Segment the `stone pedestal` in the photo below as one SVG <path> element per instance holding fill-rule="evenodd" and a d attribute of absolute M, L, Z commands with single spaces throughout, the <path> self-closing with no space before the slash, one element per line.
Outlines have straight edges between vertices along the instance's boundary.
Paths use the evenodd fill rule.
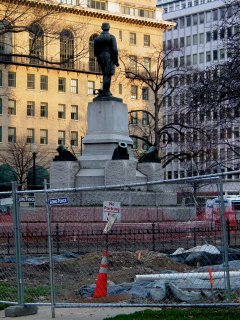
<path fill-rule="evenodd" d="M 105 185 L 111 185 L 122 184 L 135 183 L 136 181 L 136 161 L 130 160 L 112 160 L 106 162 L 105 173 Z"/>
<path fill-rule="evenodd" d="M 53 161 L 51 165 L 50 172 L 50 187 L 54 189 L 63 188 L 74 188 L 75 186 L 75 177 L 80 168 L 79 163 L 78 161 Z"/>
<path fill-rule="evenodd" d="M 128 129 L 128 112 L 127 105 L 119 101 L 105 101 L 97 100 L 88 104 L 88 113 L 87 117 L 88 121 L 88 127 L 86 136 L 83 140 L 84 148 L 82 156 L 79 159 L 81 168 L 105 168 L 106 161 L 112 159 L 113 151 L 117 147 L 119 142 L 125 142 L 128 146 L 128 151 L 131 159 L 134 160 L 131 149 L 132 144 L 132 140 L 129 136 Z"/>
<path fill-rule="evenodd" d="M 164 176 L 163 177 L 163 172 L 162 167 L 160 163 L 138 163 L 137 169 L 145 176 L 147 177 L 147 182 L 149 182 L 163 180 Z M 148 188 L 149 191 L 162 191 L 163 187 L 162 185 L 156 185 L 149 185 Z"/>
<path fill-rule="evenodd" d="M 83 140 L 84 148 L 82 156 L 79 157 L 80 169 L 76 176 L 76 187 L 92 186 L 111 185 L 130 183 L 133 183 L 137 181 L 146 181 L 145 176 L 136 170 L 137 161 L 133 156 L 131 147 L 132 145 L 132 140 L 129 136 L 128 127 L 128 110 L 127 105 L 122 103 L 121 99 L 110 97 L 103 100 L 96 99 L 88 105 L 88 116 L 87 114 L 88 125 L 87 134 Z M 112 160 L 113 152 L 120 142 L 124 142 L 127 146 L 129 156 L 129 160 Z"/>

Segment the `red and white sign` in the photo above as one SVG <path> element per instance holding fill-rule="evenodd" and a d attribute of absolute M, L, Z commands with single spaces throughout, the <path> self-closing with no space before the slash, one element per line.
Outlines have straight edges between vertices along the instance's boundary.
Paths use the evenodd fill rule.
<path fill-rule="evenodd" d="M 103 204 L 103 221 L 109 221 L 109 216 L 114 215 L 116 215 L 116 221 L 119 222 L 121 221 L 121 206 L 120 202 L 110 201 L 104 201 Z"/>

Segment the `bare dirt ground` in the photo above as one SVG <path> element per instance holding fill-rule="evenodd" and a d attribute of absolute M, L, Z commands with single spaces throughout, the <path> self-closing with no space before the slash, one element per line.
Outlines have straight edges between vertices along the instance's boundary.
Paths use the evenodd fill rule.
<path fill-rule="evenodd" d="M 147 251 L 141 251 L 141 258 L 139 258 L 138 252 L 110 252 L 108 258 L 108 282 L 118 284 L 125 282 L 133 282 L 136 274 L 145 274 L 158 273 L 165 270 L 172 270 L 182 272 L 192 270 L 189 266 L 177 263 L 164 254 L 145 250 Z M 90 284 L 95 284 L 98 275 L 101 259 L 101 253 L 94 252 L 85 254 L 76 258 L 54 263 L 54 281 L 56 285 L 56 295 L 58 301 L 65 301 L 72 302 L 81 301 L 78 291 L 80 287 Z M 24 277 L 24 283 L 26 288 L 33 287 L 49 286 L 50 281 L 49 270 L 49 263 L 38 265 L 23 265 Z M 7 281 L 11 283 L 15 282 L 15 265 L 13 264 L 1 269 L 0 281 Z M 36 301 L 45 301 L 49 300 L 49 296 L 44 296 L 40 297 L 36 297 Z"/>

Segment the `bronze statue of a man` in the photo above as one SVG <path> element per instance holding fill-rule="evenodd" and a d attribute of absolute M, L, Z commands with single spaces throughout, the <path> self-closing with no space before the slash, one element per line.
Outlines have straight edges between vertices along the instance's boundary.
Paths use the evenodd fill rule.
<path fill-rule="evenodd" d="M 100 95 L 107 96 L 111 96 L 110 88 L 112 75 L 114 75 L 115 71 L 115 66 L 119 66 L 118 59 L 118 53 L 117 44 L 115 36 L 111 35 L 109 32 L 110 27 L 109 23 L 102 23 L 102 30 L 101 34 L 94 39 L 94 53 L 100 66 L 103 76 L 103 88 L 100 92 Z"/>

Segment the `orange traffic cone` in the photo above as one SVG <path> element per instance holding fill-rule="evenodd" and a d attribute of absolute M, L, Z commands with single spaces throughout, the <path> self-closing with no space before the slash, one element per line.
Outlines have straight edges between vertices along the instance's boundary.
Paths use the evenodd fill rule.
<path fill-rule="evenodd" d="M 102 258 L 99 272 L 95 290 L 93 296 L 95 298 L 107 297 L 107 274 L 108 262 L 107 260 L 108 252 L 106 251 L 102 253 Z"/>

